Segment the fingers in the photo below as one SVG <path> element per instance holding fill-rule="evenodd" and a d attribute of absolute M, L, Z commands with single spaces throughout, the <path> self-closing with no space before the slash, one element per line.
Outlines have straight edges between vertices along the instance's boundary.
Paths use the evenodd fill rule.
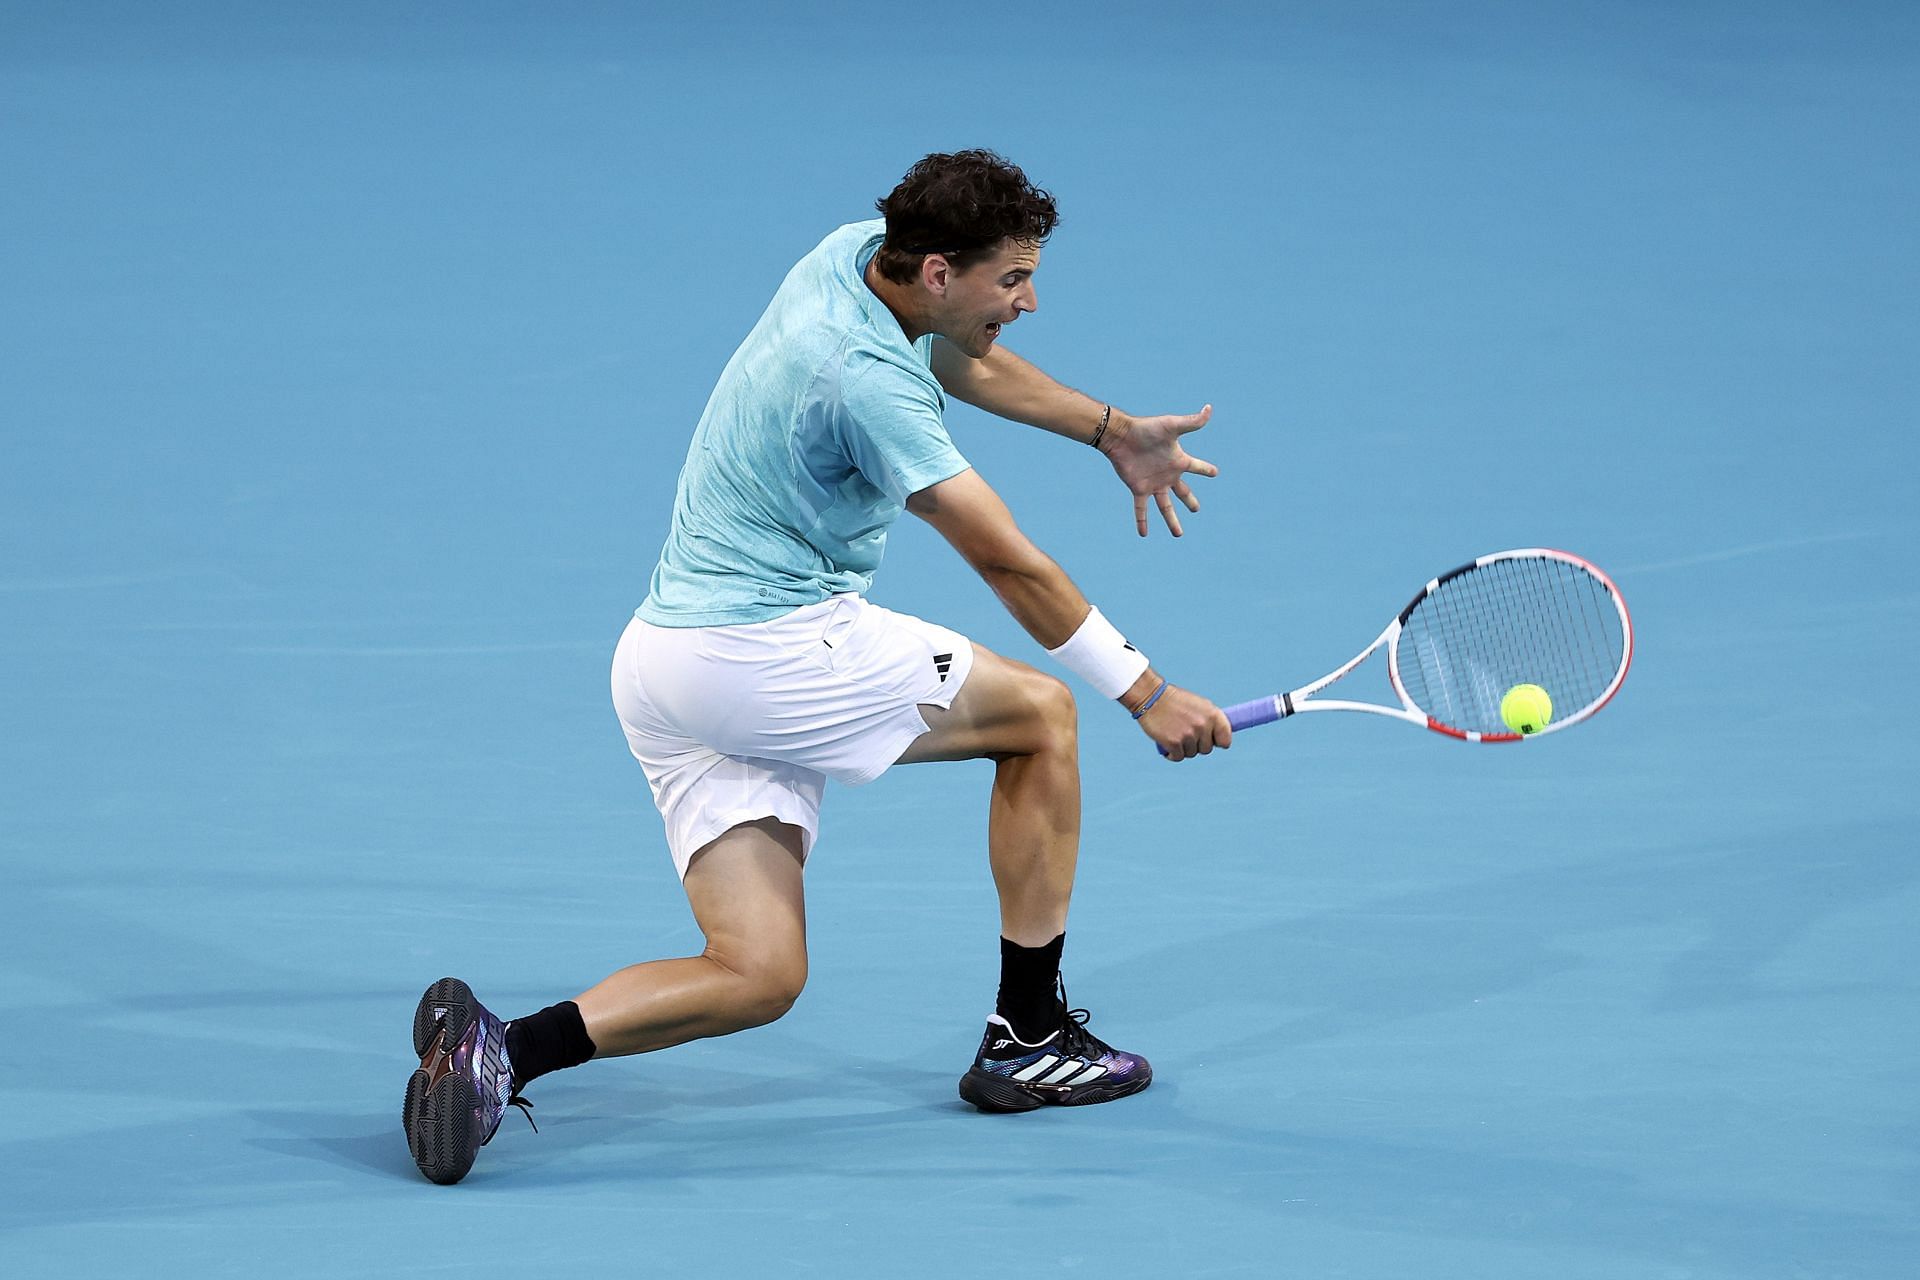
<path fill-rule="evenodd" d="M 1225 747 L 1208 731 L 1212 726 L 1206 726 L 1187 735 L 1177 743 L 1163 749 L 1166 758 L 1176 763 L 1208 754 L 1217 746 Z"/>
<path fill-rule="evenodd" d="M 1197 513 L 1200 509 L 1199 501 L 1185 481 L 1177 481 L 1171 492 L 1163 490 L 1153 495 L 1162 517 L 1173 536 L 1177 538 L 1183 536 L 1183 528 L 1172 501 L 1173 496 L 1177 496 L 1190 512 Z M 1143 500 L 1136 499 L 1136 511 L 1141 535 L 1146 536 L 1146 524 Z"/>
<path fill-rule="evenodd" d="M 1210 419 L 1212 411 L 1212 405 L 1207 403 L 1199 413 L 1179 419 L 1176 429 L 1181 435 L 1203 428 Z"/>
<path fill-rule="evenodd" d="M 1201 429 L 1211 420 L 1212 407 L 1209 403 L 1198 413 L 1183 420 L 1176 430 L 1182 435 Z M 1184 460 L 1186 472 L 1212 478 L 1219 474 L 1218 468 L 1210 462 L 1187 455 Z"/>
<path fill-rule="evenodd" d="M 1169 493 L 1163 490 L 1154 495 L 1162 516 L 1173 536 L 1177 538 L 1183 536 L 1183 530 Z"/>
<path fill-rule="evenodd" d="M 1209 754 L 1215 749 L 1229 750 L 1233 734 L 1231 724 L 1224 711 L 1198 696 L 1173 688 L 1168 695 L 1179 700 L 1168 709 L 1174 718 L 1172 724 L 1163 724 L 1158 731 L 1149 731 L 1165 757 L 1176 763 Z"/>
<path fill-rule="evenodd" d="M 1171 491 L 1159 491 L 1151 495 L 1173 537 L 1183 537 L 1184 530 L 1172 500 L 1175 495 L 1191 514 L 1200 511 L 1200 501 L 1184 481 L 1178 481 Z M 1136 529 L 1140 537 L 1148 537 L 1150 528 L 1147 511 L 1148 495 L 1138 494 L 1133 498 Z"/>
<path fill-rule="evenodd" d="M 1218 477 L 1220 468 L 1209 461 L 1193 457 L 1172 441 L 1178 437 L 1204 427 L 1211 420 L 1212 406 L 1208 403 L 1198 414 L 1137 420 L 1159 432 L 1172 428 L 1173 437 L 1159 436 L 1162 445 L 1170 445 L 1171 459 L 1165 456 L 1167 450 L 1156 447 L 1123 467 L 1116 454 L 1115 467 L 1131 487 L 1155 484 L 1165 476 L 1168 462 L 1179 469 L 1168 489 L 1136 491 L 1134 502 L 1136 532 L 1143 538 L 1150 534 L 1146 500 L 1151 496 L 1170 532 L 1176 539 L 1185 533 L 1173 503 L 1176 498 L 1191 514 L 1200 511 L 1200 502 L 1183 476 Z M 1136 442 L 1149 438 L 1137 432 L 1133 438 Z"/>

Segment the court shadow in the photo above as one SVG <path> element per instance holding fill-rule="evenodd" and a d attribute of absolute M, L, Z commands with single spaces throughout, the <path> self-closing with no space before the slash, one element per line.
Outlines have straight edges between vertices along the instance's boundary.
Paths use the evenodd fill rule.
<path fill-rule="evenodd" d="M 1195 993 L 1173 984 L 1138 984 L 1137 1005 L 1150 1015 L 1170 1018 L 1216 1006 L 1275 1004 L 1236 1046 L 1296 1047 L 1469 1005 L 1577 970 L 1603 970 L 1635 958 L 1632 949 L 1616 952 L 1610 939 L 1658 932 L 1688 939 L 1663 959 L 1644 999 L 1647 1012 L 1687 1014 L 1833 991 L 1872 995 L 1871 985 L 1849 983 L 1845 972 L 1809 973 L 1791 984 L 1775 974 L 1775 962 L 1819 926 L 1859 907 L 1895 897 L 1920 880 L 1920 865 L 1905 854 L 1908 833 L 1891 823 L 1857 823 L 1830 829 L 1775 830 L 1750 839 L 1672 846 L 1383 895 L 1351 906 L 1209 934 L 1206 950 L 1233 958 L 1236 973 L 1285 976 L 1268 988 L 1220 983 Z M 1177 972 L 1191 938 L 1128 961 L 1136 970 Z"/>
<path fill-rule="evenodd" d="M 722 1172 L 730 1176 L 797 1176 L 818 1165 L 821 1150 L 885 1149 L 894 1135 L 975 1111 L 954 1096 L 954 1082 L 946 1073 L 878 1060 L 847 1069 L 776 1077 L 707 1063 L 697 1066 L 654 1059 L 605 1064 L 590 1076 L 555 1077 L 538 1085 L 537 1136 L 519 1115 L 509 1113 L 473 1177 L 524 1177 L 536 1169 L 541 1183 L 594 1182 L 617 1176 L 646 1178 Z M 247 1145 L 287 1158 L 316 1162 L 357 1175 L 410 1183 L 420 1180 L 401 1131 L 397 1105 L 392 1113 L 254 1109 L 240 1113 L 249 1121 L 284 1136 L 250 1138 Z"/>
<path fill-rule="evenodd" d="M 397 1107 L 392 1116 L 379 1117 L 366 1113 L 343 1113 L 251 1110 L 242 1114 L 259 1125 L 285 1133 L 287 1137 L 254 1139 L 249 1145 L 282 1155 L 320 1161 L 352 1172 L 413 1181 L 419 1177 L 400 1126 Z"/>

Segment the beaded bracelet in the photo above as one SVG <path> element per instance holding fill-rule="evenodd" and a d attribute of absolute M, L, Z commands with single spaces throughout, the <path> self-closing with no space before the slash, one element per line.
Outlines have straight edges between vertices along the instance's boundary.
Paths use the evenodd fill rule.
<path fill-rule="evenodd" d="M 1145 715 L 1160 698 L 1169 686 L 1169 682 L 1163 678 L 1159 685 L 1137 710 L 1131 713 L 1133 719 L 1137 721 Z"/>

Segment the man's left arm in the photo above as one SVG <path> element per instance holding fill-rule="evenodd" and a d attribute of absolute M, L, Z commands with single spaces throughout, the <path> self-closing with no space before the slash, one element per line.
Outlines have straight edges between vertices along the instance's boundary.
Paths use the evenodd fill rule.
<path fill-rule="evenodd" d="M 948 395 L 1001 417 L 1052 432 L 1082 443 L 1095 443 L 1133 494 L 1136 528 L 1143 538 L 1148 532 L 1147 503 L 1152 498 L 1175 537 L 1183 533 L 1172 499 L 1177 498 L 1193 513 L 1200 505 L 1186 480 L 1186 475 L 1217 476 L 1219 468 L 1186 452 L 1181 437 L 1206 425 L 1212 413 L 1210 404 L 1196 414 L 1136 417 L 1061 384 L 1005 347 L 995 346 L 984 359 L 972 359 L 940 337 L 933 342 L 932 369 Z"/>

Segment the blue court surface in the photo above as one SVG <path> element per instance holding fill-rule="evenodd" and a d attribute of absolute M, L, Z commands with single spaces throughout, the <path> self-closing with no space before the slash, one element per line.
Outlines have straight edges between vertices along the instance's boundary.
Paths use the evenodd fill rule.
<path fill-rule="evenodd" d="M 1920 12 L 1908 4 L 1591 3 L 968 6 L 341 4 L 9 3 L 0 9 L 0 1264 L 6 1276 L 827 1275 L 1752 1280 L 1920 1275 L 1920 886 L 1914 680 L 1920 324 Z M 1155 1087 L 1114 1106 L 988 1118 L 955 1097 L 994 992 L 997 925 L 984 852 L 988 764 L 910 767 L 829 799 L 810 881 L 813 981 L 793 1014 L 766 1029 L 547 1077 L 454 1189 L 418 1177 L 399 1129 L 412 1006 L 428 981 L 458 973 L 508 1017 L 572 995 L 617 967 L 700 945 L 606 691 L 612 643 L 646 588 L 690 430 L 720 369 L 792 262 L 931 150 L 996 147 L 1059 195 L 1064 218 L 1036 277 L 1041 305 L 1005 341 L 1060 378 L 1139 413 L 1217 407 L 1193 451 L 1221 465 L 1183 539 L 1135 537 L 1121 486 L 1085 448 L 956 407 L 953 435 L 1034 536 L 1173 679 L 1229 703 L 1308 680 L 1354 653 L 1431 574 L 1503 546 L 1565 546 L 1607 567 L 1633 607 L 1640 647 L 1622 695 L 1587 726 L 1520 747 L 1472 747 L 1372 717 L 1322 716 L 1245 733 L 1227 754 L 1176 767 L 1083 687 L 1086 830 L 1066 978 L 1101 1034 L 1154 1060 Z M 1047 661 L 945 543 L 905 519 L 873 595 L 1029 662 Z"/>

